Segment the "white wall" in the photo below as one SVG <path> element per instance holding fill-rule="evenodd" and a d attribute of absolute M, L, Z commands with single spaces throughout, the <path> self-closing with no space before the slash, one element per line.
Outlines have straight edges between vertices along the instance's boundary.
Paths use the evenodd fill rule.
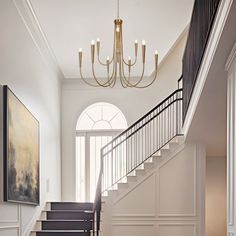
<path fill-rule="evenodd" d="M 88 87 L 80 82 L 73 80 L 64 81 L 62 88 L 62 196 L 63 200 L 75 200 L 75 128 L 78 117 L 86 107 L 96 102 L 107 102 L 116 105 L 124 114 L 127 119 L 128 125 L 130 125 L 152 108 L 171 93 L 177 89 L 177 81 L 181 75 L 182 57 L 187 35 L 186 32 L 160 66 L 158 73 L 158 81 L 151 87 L 144 89 L 125 89 L 117 87 L 112 89 L 96 88 Z"/>
<path fill-rule="evenodd" d="M 226 163 L 226 157 L 207 157 L 206 160 L 206 236 L 226 236 L 227 232 L 227 226 L 226 207 L 227 203 L 226 202 Z"/>
<path fill-rule="evenodd" d="M 0 0 L 0 50 L 1 54 L 0 59 L 0 84 L 7 84 L 40 122 L 40 174 L 41 206 L 47 200 L 59 200 L 61 195 L 60 159 L 60 92 L 61 90 L 59 81 L 57 76 L 49 67 L 32 38 L 15 5 L 15 1 L 9 0 Z M 14 204 L 0 202 L 0 236 L 5 236 L 26 235 L 40 207 Z M 0 194 L 2 199 L 3 184 L 2 169 L 2 153 L 0 157 L 1 162 L 0 167 L 0 185 L 1 189 Z M 46 192 L 46 182 L 49 181 L 49 192 Z"/>

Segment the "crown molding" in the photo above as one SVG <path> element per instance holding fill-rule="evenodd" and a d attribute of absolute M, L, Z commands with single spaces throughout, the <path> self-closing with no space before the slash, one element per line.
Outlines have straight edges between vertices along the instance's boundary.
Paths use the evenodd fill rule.
<path fill-rule="evenodd" d="M 62 80 L 62 88 L 65 90 L 96 90 L 101 89 L 105 90 L 111 88 L 109 87 L 99 87 L 101 86 L 96 87 L 90 86 L 85 83 L 81 78 L 66 78 Z M 115 85 L 112 89 L 126 89 L 139 90 L 139 88 L 123 88 L 119 81 L 119 78 L 117 78 L 117 81 Z M 93 83 L 95 82 L 93 78 L 86 78 L 88 82 Z M 99 78 L 100 81 L 105 83 L 106 82 L 106 78 Z M 144 80 L 150 80 L 151 82 L 151 78 L 149 77 L 144 77 Z M 133 77 L 135 79 L 139 79 L 134 77 Z M 144 88 L 147 89 L 149 88 Z"/>
<path fill-rule="evenodd" d="M 51 70 L 55 73 L 60 80 L 64 79 L 64 75 L 61 70 L 54 53 L 46 36 L 38 19 L 32 4 L 30 0 L 12 0 L 12 1 L 18 12 L 22 20 L 32 39 L 40 54 L 45 62 L 46 66 L 47 64 Z"/>
<path fill-rule="evenodd" d="M 234 59 L 236 58 L 236 42 L 235 42 L 233 47 L 230 53 L 225 66 L 225 70 L 228 71 L 230 68 Z"/>

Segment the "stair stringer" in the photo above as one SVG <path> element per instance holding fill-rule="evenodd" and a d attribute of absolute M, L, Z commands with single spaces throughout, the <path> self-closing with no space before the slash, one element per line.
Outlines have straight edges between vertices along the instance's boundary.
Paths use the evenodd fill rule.
<path fill-rule="evenodd" d="M 113 193 L 108 197 L 103 198 L 101 220 L 101 236 L 111 236 L 119 234 L 133 236 L 142 235 L 144 231 L 149 235 L 157 235 L 161 236 L 168 235 L 173 231 L 176 236 L 179 230 L 181 236 L 203 236 L 204 220 L 204 194 L 205 156 L 204 147 L 197 144 L 188 144 L 182 143 L 172 150 L 153 168 L 147 171 L 144 175 L 139 177 L 133 184 L 129 184 L 127 188 L 121 191 L 112 189 Z M 189 210 L 184 206 L 182 210 L 176 205 L 180 199 L 181 194 L 177 194 L 176 198 L 173 195 L 173 202 L 176 200 L 176 202 L 172 209 L 165 209 L 166 203 L 164 207 L 160 206 L 160 199 L 164 199 L 163 190 L 163 180 L 159 180 L 165 176 L 169 177 L 165 172 L 174 169 L 173 163 L 177 165 L 177 179 L 181 178 L 181 168 L 183 168 L 183 178 L 185 178 L 186 173 L 191 174 L 188 170 L 187 163 L 189 163 L 189 168 L 193 170 L 191 175 L 188 179 L 192 179 L 194 187 L 193 191 L 194 195 L 190 195 L 190 203 L 192 199 L 193 204 L 188 203 Z M 185 183 L 180 183 L 183 192 L 183 202 L 185 201 L 184 196 L 189 194 Z M 167 192 L 172 188 L 171 183 L 167 183 Z M 142 190 L 149 191 L 151 196 L 145 194 Z M 191 154 L 189 158 L 186 158 L 186 152 L 188 156 L 188 152 Z M 188 182 L 188 180 L 183 179 L 183 182 Z M 163 212 L 167 210 L 174 212 Z M 129 206 L 134 204 L 133 208 Z M 175 211 L 183 211 L 182 213 Z M 184 167 L 179 164 L 182 163 Z M 145 184 L 149 186 L 144 187 Z M 136 202 L 136 209 L 134 202 Z"/>

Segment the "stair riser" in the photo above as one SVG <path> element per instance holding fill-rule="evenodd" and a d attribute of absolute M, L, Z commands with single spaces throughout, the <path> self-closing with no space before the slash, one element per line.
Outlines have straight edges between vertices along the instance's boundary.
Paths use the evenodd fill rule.
<path fill-rule="evenodd" d="M 69 219 L 74 219 L 81 220 L 79 219 L 88 220 L 92 220 L 93 218 L 93 213 L 76 212 L 47 212 L 47 219 L 66 219 L 71 220 Z"/>
<path fill-rule="evenodd" d="M 144 166 L 144 170 L 147 171 L 152 169 L 156 166 L 155 165 L 154 163 L 145 163 Z"/>
<path fill-rule="evenodd" d="M 161 155 L 164 157 L 169 156 L 171 152 L 169 149 L 164 149 L 162 150 L 161 151 Z"/>
<path fill-rule="evenodd" d="M 129 185 L 127 183 L 125 184 L 118 184 L 118 193 L 125 191 L 127 189 Z"/>
<path fill-rule="evenodd" d="M 113 197 L 117 196 L 118 192 L 117 190 L 110 190 L 109 192 L 108 190 L 108 195 L 109 197 Z"/>
<path fill-rule="evenodd" d="M 137 177 L 135 176 L 128 176 L 127 179 L 128 184 L 130 182 L 136 182 L 137 181 Z"/>
<path fill-rule="evenodd" d="M 179 146 L 179 143 L 175 142 L 169 144 L 170 148 L 170 150 L 173 150 Z"/>
<path fill-rule="evenodd" d="M 92 211 L 93 209 L 93 204 L 91 203 L 66 203 L 60 202 L 62 203 L 51 203 L 51 210 L 85 210 Z"/>
<path fill-rule="evenodd" d="M 90 221 L 72 222 L 68 221 L 58 222 L 60 221 L 56 222 L 45 221 L 43 222 L 42 223 L 42 229 L 45 230 L 92 230 L 92 222 Z"/>
<path fill-rule="evenodd" d="M 145 175 L 145 170 L 141 169 L 143 170 L 135 170 L 135 173 L 137 177 Z"/>

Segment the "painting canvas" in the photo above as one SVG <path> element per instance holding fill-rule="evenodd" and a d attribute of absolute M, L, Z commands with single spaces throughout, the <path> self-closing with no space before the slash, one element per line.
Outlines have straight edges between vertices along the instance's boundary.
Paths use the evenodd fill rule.
<path fill-rule="evenodd" d="M 3 86 L 3 98 L 4 132 L 4 200 L 10 202 L 15 202 L 39 205 L 39 123 L 36 119 L 22 103 L 7 86 Z"/>

